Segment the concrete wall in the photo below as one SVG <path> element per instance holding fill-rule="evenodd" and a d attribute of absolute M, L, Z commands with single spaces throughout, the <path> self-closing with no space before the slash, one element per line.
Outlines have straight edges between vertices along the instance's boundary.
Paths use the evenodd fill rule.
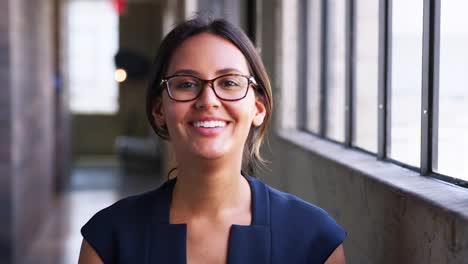
<path fill-rule="evenodd" d="M 41 223 L 49 208 L 53 192 L 54 118 L 54 98 L 52 64 L 52 36 L 51 32 L 52 2 L 48 0 L 33 1 L 23 0 L 1 1 L 0 8 L 0 61 L 0 79 L 2 84 L 0 100 L 1 115 L 0 144 L 0 213 L 1 217 L 0 230 L 0 263 L 21 263 L 21 257 L 27 249 L 32 238 L 36 235 Z"/>
<path fill-rule="evenodd" d="M 95 114 L 91 115 L 77 114 L 72 114 L 72 137 L 73 155 L 76 159 L 80 156 L 93 155 L 110 155 L 114 153 L 114 146 L 115 138 L 120 135 L 123 134 L 117 118 L 115 115 L 99 115 Z"/>
<path fill-rule="evenodd" d="M 0 258 L 11 259 L 12 252 L 12 248 L 10 243 L 13 237 L 12 226 L 13 221 L 12 217 L 13 209 L 11 184 L 12 180 L 11 174 L 12 168 L 11 144 L 12 132 L 11 126 L 6 124 L 11 124 L 12 120 L 11 92 L 11 75 L 10 77 L 11 65 L 10 52 L 11 48 L 9 35 L 10 29 L 10 21 L 8 13 L 10 6 L 10 1 L 0 1 L 0 83 L 3 83 L 0 87 L 0 124 L 2 124 L 0 127 L 0 214 L 2 217 L 0 231 Z"/>
<path fill-rule="evenodd" d="M 64 45 L 63 41 L 64 33 L 64 26 L 63 1 L 61 0 L 52 0 L 53 6 L 53 10 L 51 13 L 51 20 L 53 31 L 52 44 L 53 42 L 53 72 L 55 75 L 54 86 L 55 90 L 54 111 L 55 138 L 54 143 L 55 153 L 54 158 L 55 172 L 54 176 L 55 180 L 55 188 L 57 191 L 61 191 L 65 188 L 71 174 L 71 120 L 71 116 L 69 104 L 69 90 L 64 81 L 64 70 L 65 66 L 63 61 Z"/>
<path fill-rule="evenodd" d="M 416 173 L 385 162 L 378 161 L 370 155 L 350 150 L 338 145 L 318 139 L 304 133 L 292 131 L 286 131 L 271 136 L 270 171 L 259 175 L 263 180 L 280 189 L 290 192 L 327 210 L 348 232 L 345 248 L 348 263 L 461 263 L 465 263 L 468 256 L 468 203 L 466 199 L 468 191 L 458 187 L 449 185 L 421 176 Z"/>

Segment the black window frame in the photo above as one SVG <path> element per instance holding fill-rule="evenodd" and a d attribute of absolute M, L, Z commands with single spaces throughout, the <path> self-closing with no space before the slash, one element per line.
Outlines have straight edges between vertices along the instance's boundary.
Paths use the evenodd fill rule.
<path fill-rule="evenodd" d="M 345 134 L 344 143 L 331 139 L 327 137 L 327 83 L 328 29 L 328 0 L 319 0 L 321 5 L 320 46 L 321 55 L 320 60 L 320 108 L 319 133 L 306 130 L 308 117 L 307 108 L 307 92 L 306 81 L 308 50 L 308 40 L 307 33 L 299 34 L 298 49 L 299 53 L 298 60 L 299 69 L 298 74 L 298 129 L 326 140 L 359 151 L 375 156 L 377 160 L 390 162 L 411 170 L 418 172 L 422 175 L 438 179 L 461 187 L 468 188 L 468 181 L 439 173 L 433 172 L 433 164 L 437 162 L 438 152 L 439 75 L 440 19 L 440 0 L 423 0 L 423 53 L 421 58 L 422 68 L 422 99 L 420 112 L 421 116 L 421 134 L 420 167 L 415 167 L 388 157 L 387 150 L 390 145 L 391 88 L 392 16 L 392 0 L 379 0 L 378 81 L 378 98 L 376 107 L 378 111 L 377 130 L 377 154 L 353 145 L 355 133 L 355 97 L 356 37 L 355 33 L 356 25 L 356 0 L 346 0 L 346 13 L 345 79 Z M 309 0 L 300 0 L 299 5 L 299 32 L 306 32 Z"/>

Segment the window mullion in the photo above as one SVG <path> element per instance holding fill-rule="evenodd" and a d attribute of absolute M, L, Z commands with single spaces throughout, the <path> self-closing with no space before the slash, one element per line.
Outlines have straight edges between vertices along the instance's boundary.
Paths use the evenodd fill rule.
<path fill-rule="evenodd" d="M 346 71 L 345 75 L 346 81 L 345 108 L 345 146 L 351 147 L 352 145 L 354 134 L 354 125 L 355 121 L 354 114 L 354 99 L 355 93 L 354 89 L 355 77 L 355 48 L 356 44 L 355 37 L 356 20 L 355 15 L 355 0 L 350 0 L 346 2 L 346 52 Z"/>
<path fill-rule="evenodd" d="M 387 147 L 390 146 L 390 132 L 391 104 L 390 102 L 391 98 L 390 94 L 391 84 L 391 41 L 392 33 L 391 18 L 392 20 L 391 12 L 392 0 L 380 0 L 379 5 L 379 49 L 378 92 L 378 148 L 377 157 L 384 160 L 387 156 Z"/>
<path fill-rule="evenodd" d="M 440 31 L 440 0 L 424 0 L 423 20 L 423 39 L 422 78 L 421 130 L 421 175 L 428 175 L 432 172 L 433 166 L 433 161 L 437 161 L 437 148 L 438 142 L 437 138 L 438 122 L 438 99 L 439 89 L 438 85 L 439 67 L 439 53 Z"/>
<path fill-rule="evenodd" d="M 308 57 L 308 33 L 307 29 L 308 11 L 308 6 L 307 0 L 301 0 L 299 4 L 299 11 L 298 26 L 299 32 L 305 32 L 305 34 L 298 34 L 299 39 L 298 44 L 298 63 L 298 105 L 298 128 L 301 130 L 307 130 L 308 114 L 307 100 L 308 96 L 308 84 L 307 80 L 308 66 L 309 63 L 307 59 Z"/>
<path fill-rule="evenodd" d="M 320 37 L 321 35 L 320 46 L 321 55 L 320 62 L 320 132 L 320 136 L 326 137 L 327 131 L 327 119 L 328 111 L 327 88 L 328 84 L 327 79 L 327 75 L 329 71 L 328 66 L 328 55 L 329 51 L 328 46 L 328 0 L 322 0 L 321 5 L 321 14 Z"/>

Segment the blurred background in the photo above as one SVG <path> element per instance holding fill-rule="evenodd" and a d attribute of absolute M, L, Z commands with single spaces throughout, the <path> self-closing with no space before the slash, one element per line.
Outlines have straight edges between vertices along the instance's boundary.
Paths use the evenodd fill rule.
<path fill-rule="evenodd" d="M 224 17 L 245 28 L 247 20 L 239 10 L 253 4 L 246 1 L 98 0 L 1 0 L 0 5 L 0 79 L 2 84 L 0 102 L 0 263 L 77 263 L 81 241 L 80 228 L 93 214 L 121 198 L 155 188 L 165 180 L 170 156 L 165 144 L 152 132 L 145 115 L 145 96 L 150 66 L 162 38 L 174 25 L 199 11 L 218 17 Z"/>
<path fill-rule="evenodd" d="M 348 263 L 465 263 L 468 258 L 468 135 L 468 90 L 465 79 L 468 68 L 468 20 L 465 15 L 468 5 L 464 0 L 348 0 L 0 0 L 0 264 L 68 264 L 77 262 L 81 241 L 80 228 L 94 213 L 124 197 L 156 188 L 164 181 L 173 161 L 170 148 L 151 131 L 145 115 L 145 93 L 151 63 L 162 38 L 176 24 L 198 13 L 224 18 L 244 29 L 259 51 L 271 77 L 275 100 L 275 113 L 264 154 L 271 163 L 256 175 L 274 187 L 290 192 L 327 210 L 349 232 L 345 247 Z"/>

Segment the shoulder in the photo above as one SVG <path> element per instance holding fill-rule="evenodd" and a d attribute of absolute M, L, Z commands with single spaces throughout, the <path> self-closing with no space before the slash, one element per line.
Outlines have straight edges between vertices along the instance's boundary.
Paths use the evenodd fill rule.
<path fill-rule="evenodd" d="M 122 199 L 96 213 L 81 229 L 81 233 L 83 237 L 87 242 L 98 254 L 104 263 L 113 263 L 117 254 L 116 249 L 120 243 L 127 243 L 124 241 L 142 241 L 146 232 L 147 224 L 152 219 L 153 215 L 158 209 L 158 204 L 163 204 L 165 197 L 163 190 L 167 184 L 163 184 L 162 186 L 152 191 Z"/>
<path fill-rule="evenodd" d="M 108 224 L 112 224 L 116 225 L 122 223 L 130 221 L 136 221 L 135 217 L 136 218 L 140 217 L 144 215 L 148 215 L 148 212 L 154 204 L 155 200 L 158 200 L 158 196 L 161 187 L 151 191 L 136 195 L 130 196 L 120 200 L 109 206 L 97 212 L 90 220 L 90 222 L 95 221 L 104 221 Z"/>
<path fill-rule="evenodd" d="M 158 195 L 161 187 L 155 190 L 141 194 L 128 197 L 120 200 L 94 214 L 88 222 L 82 227 L 81 232 L 84 238 L 91 244 L 93 244 L 93 240 L 99 240 L 99 237 L 107 235 L 110 239 L 111 235 L 116 234 L 116 230 L 125 229 L 129 227 L 136 227 L 149 216 L 149 212 L 151 212 L 151 207 L 155 205 L 154 201 L 158 199 Z"/>
<path fill-rule="evenodd" d="M 334 219 L 323 209 L 292 194 L 278 190 L 258 180 L 254 180 L 265 186 L 268 194 L 270 206 L 270 212 L 272 219 L 279 220 L 283 219 L 291 223 L 308 225 L 312 224 L 316 225 L 324 225 L 336 223 Z"/>
<path fill-rule="evenodd" d="M 326 223 L 330 221 L 334 221 L 332 217 L 323 209 L 296 196 L 292 194 L 278 190 L 270 186 L 266 185 L 269 194 L 271 213 L 278 217 L 283 217 L 287 218 L 287 221 L 293 221 L 299 224 L 299 222 L 303 222 L 304 224 L 308 224 L 312 223 L 316 224 L 321 223 Z"/>
<path fill-rule="evenodd" d="M 280 252 L 282 248 L 289 248 L 288 243 L 295 240 L 295 246 L 294 250 L 296 255 L 306 257 L 308 263 L 323 263 L 328 257 L 345 239 L 347 235 L 345 231 L 335 220 L 330 214 L 323 209 L 296 196 L 276 189 L 263 183 L 266 187 L 268 194 L 270 206 L 270 222 L 272 230 L 272 235 L 273 243 Z M 291 252 L 287 252 L 288 259 Z"/>

